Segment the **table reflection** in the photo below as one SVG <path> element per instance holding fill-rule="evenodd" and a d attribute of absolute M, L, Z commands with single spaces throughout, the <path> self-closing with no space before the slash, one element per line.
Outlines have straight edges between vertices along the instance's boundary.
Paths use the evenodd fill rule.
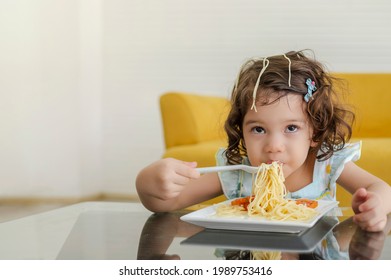
<path fill-rule="evenodd" d="M 180 255 L 174 254 L 168 255 L 166 252 L 175 237 L 186 237 L 191 236 L 203 230 L 204 228 L 187 223 L 180 220 L 181 213 L 164 213 L 152 214 L 145 223 L 140 237 L 138 250 L 137 259 L 163 259 L 171 260 L 180 259 Z"/>
<path fill-rule="evenodd" d="M 140 237 L 137 258 L 142 259 L 181 259 L 181 252 L 167 254 L 168 249 L 176 236 L 186 239 L 181 243 L 212 247 L 214 251 L 214 257 L 229 260 L 252 259 L 282 259 L 287 260 L 292 259 L 297 260 L 301 259 L 334 260 L 380 259 L 386 241 L 391 229 L 391 216 L 389 216 L 386 228 L 382 231 L 373 233 L 362 230 L 353 222 L 351 217 L 325 217 L 311 229 L 299 234 L 273 233 L 229 231 L 220 230 L 218 231 L 206 229 L 180 220 L 180 216 L 185 213 L 163 213 L 150 215 L 144 226 Z"/>

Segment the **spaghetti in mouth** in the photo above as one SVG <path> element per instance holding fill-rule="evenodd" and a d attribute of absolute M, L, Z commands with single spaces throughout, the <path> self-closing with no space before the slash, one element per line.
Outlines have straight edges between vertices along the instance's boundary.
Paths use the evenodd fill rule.
<path fill-rule="evenodd" d="M 304 221 L 309 220 L 314 217 L 317 213 L 315 209 L 317 206 L 317 201 L 307 199 L 295 200 L 286 199 L 287 191 L 283 181 L 285 181 L 282 170 L 282 164 L 273 161 L 271 164 L 261 164 L 253 181 L 252 190 L 252 195 L 248 197 L 235 199 L 229 204 L 225 204 L 217 207 L 216 212 L 217 216 L 229 216 L 242 215 L 247 212 L 248 216 L 257 217 L 262 217 L 271 220 L 275 220 Z"/>

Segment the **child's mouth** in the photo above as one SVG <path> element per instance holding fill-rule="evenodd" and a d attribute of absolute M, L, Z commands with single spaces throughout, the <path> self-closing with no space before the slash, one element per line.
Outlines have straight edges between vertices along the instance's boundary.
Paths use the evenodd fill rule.
<path fill-rule="evenodd" d="M 276 160 L 269 160 L 265 163 L 268 164 L 273 164 L 271 163 L 275 162 L 279 164 L 282 165 L 284 164 L 280 161 Z"/>

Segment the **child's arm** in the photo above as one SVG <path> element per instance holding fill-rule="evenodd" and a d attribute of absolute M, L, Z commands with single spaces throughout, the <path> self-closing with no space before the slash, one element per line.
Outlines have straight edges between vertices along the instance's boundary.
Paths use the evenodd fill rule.
<path fill-rule="evenodd" d="M 337 181 L 337 183 L 353 194 L 352 201 L 352 208 L 355 213 L 353 220 L 363 229 L 369 231 L 380 231 L 384 229 L 387 221 L 387 216 L 391 211 L 391 188 L 387 183 L 361 168 L 352 162 L 348 162 L 345 166 L 344 170 Z"/>
<path fill-rule="evenodd" d="M 158 161 L 141 170 L 136 179 L 136 188 L 141 201 L 148 210 L 155 212 L 164 212 L 178 210 L 209 199 L 222 194 L 221 185 L 217 173 L 213 173 L 200 176 L 199 172 L 195 169 L 196 163 L 186 162 L 170 158 L 166 158 Z"/>

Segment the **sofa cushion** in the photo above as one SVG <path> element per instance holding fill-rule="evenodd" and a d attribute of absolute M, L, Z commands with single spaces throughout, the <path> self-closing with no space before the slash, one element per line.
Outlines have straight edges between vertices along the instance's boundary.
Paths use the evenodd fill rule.
<path fill-rule="evenodd" d="M 164 158 L 170 157 L 182 160 L 191 162 L 192 161 L 198 161 L 198 167 L 215 166 L 216 164 L 215 155 L 219 147 L 225 147 L 226 145 L 225 141 L 221 140 L 212 140 L 210 141 L 203 141 L 205 142 L 189 145 L 184 145 L 172 147 L 167 149 L 163 155 L 163 159 Z"/>
<path fill-rule="evenodd" d="M 346 87 L 349 92 L 347 98 L 347 102 L 353 106 L 353 110 L 356 114 L 356 123 L 354 127 L 353 136 L 356 137 L 391 137 L 391 130 L 387 129 L 391 123 L 391 116 L 389 108 L 391 101 L 391 96 L 389 88 L 389 83 L 391 79 L 391 74 L 387 73 L 337 73 L 334 75 L 347 83 L 345 84 L 337 85 Z"/>
<path fill-rule="evenodd" d="M 386 138 L 361 138 L 362 143 L 362 147 L 361 158 L 355 163 L 359 166 L 376 176 L 387 182 L 391 186 L 391 172 L 390 168 L 391 152 L 391 138 L 384 137 Z"/>
<path fill-rule="evenodd" d="M 220 140 L 225 139 L 224 126 L 229 107 L 229 100 L 223 97 L 207 96 L 193 94 L 172 92 L 163 94 L 160 98 L 160 104 L 165 140 L 166 149 L 178 146 L 201 143 L 213 140 Z"/>

